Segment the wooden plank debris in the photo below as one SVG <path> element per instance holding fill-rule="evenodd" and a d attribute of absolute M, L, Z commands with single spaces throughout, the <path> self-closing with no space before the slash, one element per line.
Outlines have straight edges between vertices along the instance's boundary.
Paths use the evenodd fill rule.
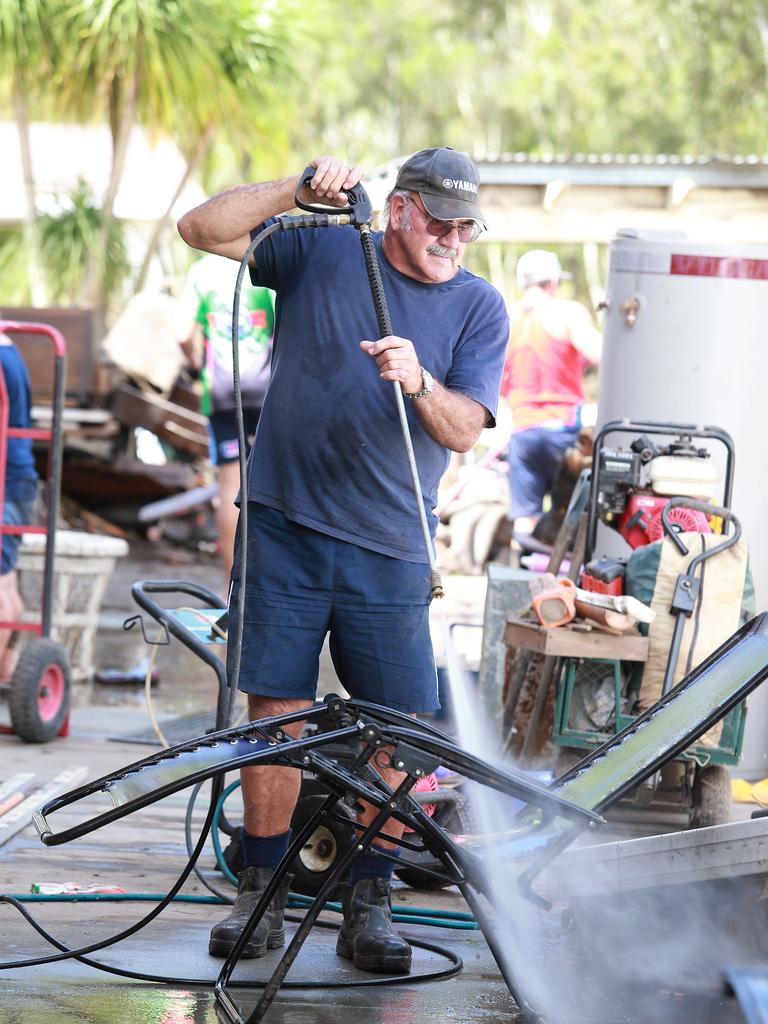
<path fill-rule="evenodd" d="M 111 403 L 111 410 L 116 419 L 125 425 L 145 428 L 183 452 L 196 457 L 208 457 L 209 449 L 207 419 L 199 413 L 127 384 L 122 384 L 114 392 Z"/>
<path fill-rule="evenodd" d="M 31 772 L 17 772 L 6 780 L 0 784 L 0 800 L 3 800 L 17 790 L 23 790 L 26 785 L 35 777 L 35 773 Z"/>
<path fill-rule="evenodd" d="M 28 797 L 0 817 L 0 846 L 5 844 L 20 831 L 32 822 L 32 814 L 50 799 L 75 787 L 83 781 L 88 774 L 89 770 L 87 766 L 76 766 L 62 771 L 49 782 L 32 791 Z"/>

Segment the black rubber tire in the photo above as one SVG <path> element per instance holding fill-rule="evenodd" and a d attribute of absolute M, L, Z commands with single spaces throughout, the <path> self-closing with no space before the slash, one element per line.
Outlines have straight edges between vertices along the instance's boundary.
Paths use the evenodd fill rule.
<path fill-rule="evenodd" d="M 420 853 L 414 853 L 409 851 L 403 856 L 407 856 L 409 863 L 408 867 L 398 867 L 394 873 L 403 882 L 412 888 L 424 891 L 436 891 L 452 884 L 449 880 L 444 880 L 429 873 L 429 871 L 445 871 L 443 866 L 428 850 Z"/>
<path fill-rule="evenodd" d="M 338 861 L 352 846 L 354 839 L 354 831 L 351 825 L 330 816 L 318 826 L 303 849 L 291 864 L 288 872 L 294 876 L 290 888 L 296 892 L 312 896 L 318 893 Z M 315 814 L 325 799 L 325 795 L 312 793 L 300 795 L 291 822 L 292 832 L 295 836 L 311 816 Z M 334 813 L 344 813 L 343 805 L 338 805 Z"/>
<path fill-rule="evenodd" d="M 338 857 L 346 851 L 353 840 L 353 829 L 330 819 L 310 839 L 304 851 L 292 863 L 290 872 L 295 877 L 291 885 L 292 890 L 307 895 L 316 895 Z M 302 780 L 301 792 L 291 822 L 293 836 L 317 810 L 328 795 L 328 791 L 314 779 L 307 777 Z M 242 843 L 243 825 L 231 826 L 230 841 L 223 851 L 223 860 L 234 875 L 238 875 L 244 866 Z M 343 801 L 336 808 L 334 813 L 347 816 L 352 820 L 353 812 Z"/>
<path fill-rule="evenodd" d="M 696 766 L 693 786 L 692 807 L 688 827 L 699 828 L 728 823 L 731 819 L 732 801 L 731 781 L 730 774 L 723 765 L 712 765 L 702 768 Z"/>
<path fill-rule="evenodd" d="M 69 710 L 72 682 L 72 675 L 66 651 L 62 645 L 50 639 L 41 638 L 32 641 L 21 654 L 11 679 L 8 700 L 11 722 L 14 733 L 28 743 L 44 743 L 53 739 L 61 730 Z"/>
<path fill-rule="evenodd" d="M 243 870 L 244 866 L 242 843 L 242 834 L 243 830 L 242 826 L 237 826 L 232 833 L 228 845 L 223 849 L 222 854 L 224 862 L 231 872 L 236 876 Z"/>

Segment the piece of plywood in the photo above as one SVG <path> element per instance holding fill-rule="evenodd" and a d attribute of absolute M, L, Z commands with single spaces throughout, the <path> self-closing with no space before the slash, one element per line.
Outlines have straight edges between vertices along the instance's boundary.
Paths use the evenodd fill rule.
<path fill-rule="evenodd" d="M 553 657 L 575 657 L 645 662 L 648 651 L 648 639 L 638 634 L 616 636 L 600 632 L 578 632 L 567 627 L 545 628 L 521 619 L 509 618 L 504 631 L 504 642 L 509 646 L 522 648 Z"/>
<path fill-rule="evenodd" d="M 510 615 L 519 616 L 531 607 L 529 585 L 532 575 L 529 571 L 491 563 L 487 569 L 488 583 L 484 608 L 482 642 L 482 652 L 478 680 L 478 693 L 489 721 L 496 722 L 500 730 L 503 708 L 503 700 L 506 648 L 503 637 L 506 621 Z"/>
<path fill-rule="evenodd" d="M 0 310 L 0 318 L 21 323 L 41 323 L 56 328 L 64 337 L 67 353 L 65 388 L 67 397 L 81 404 L 88 404 L 95 392 L 95 365 L 93 327 L 93 311 L 89 309 L 15 307 L 3 306 Z M 49 406 L 52 400 L 54 375 L 54 348 L 49 336 L 12 332 L 9 336 L 17 346 L 28 369 L 33 399 L 37 403 Z"/>

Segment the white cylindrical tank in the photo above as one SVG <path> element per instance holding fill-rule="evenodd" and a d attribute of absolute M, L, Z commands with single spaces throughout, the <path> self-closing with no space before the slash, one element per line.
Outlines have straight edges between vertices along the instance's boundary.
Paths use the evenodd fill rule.
<path fill-rule="evenodd" d="M 598 408 L 598 427 L 613 419 L 677 422 L 721 427 L 734 438 L 736 456 L 732 506 L 743 527 L 749 547 L 759 612 L 768 607 L 768 532 L 765 527 L 768 491 L 766 414 L 768 410 L 768 246 L 750 246 L 694 241 L 683 235 L 621 229 L 611 243 Z M 740 770 L 750 778 L 768 776 L 768 689 L 752 696 Z M 718 442 L 701 442 L 721 462 Z M 601 527 L 596 552 L 609 540 Z"/>

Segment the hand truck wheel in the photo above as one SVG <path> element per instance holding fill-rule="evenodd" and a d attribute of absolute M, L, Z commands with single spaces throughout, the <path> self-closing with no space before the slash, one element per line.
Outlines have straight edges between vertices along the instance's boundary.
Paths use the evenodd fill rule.
<path fill-rule="evenodd" d="M 351 824 L 329 817 L 318 825 L 290 866 L 289 873 L 292 877 L 291 890 L 309 896 L 314 896 L 319 892 L 337 862 L 348 850 L 354 842 L 354 830 Z M 299 831 L 326 799 L 322 793 L 303 792 L 299 798 L 291 820 L 291 827 L 294 834 Z M 242 826 L 233 830 L 230 843 L 223 852 L 224 861 L 235 876 L 244 868 L 241 840 Z M 347 815 L 345 805 L 339 805 L 334 814 Z"/>
<path fill-rule="evenodd" d="M 72 676 L 67 654 L 61 644 L 46 638 L 32 640 L 21 654 L 10 681 L 8 700 L 12 729 L 20 738 L 29 743 L 44 743 L 54 738 L 61 730 L 68 713 L 72 683 Z"/>
<path fill-rule="evenodd" d="M 319 823 L 288 870 L 293 876 L 291 890 L 313 897 L 319 892 L 340 858 L 344 856 L 353 844 L 355 834 L 350 820 L 348 824 L 329 815 L 324 822 Z M 299 797 L 291 822 L 292 831 L 295 835 L 324 802 L 325 796 L 318 794 L 310 793 Z M 344 805 L 338 805 L 332 814 L 346 814 Z"/>

